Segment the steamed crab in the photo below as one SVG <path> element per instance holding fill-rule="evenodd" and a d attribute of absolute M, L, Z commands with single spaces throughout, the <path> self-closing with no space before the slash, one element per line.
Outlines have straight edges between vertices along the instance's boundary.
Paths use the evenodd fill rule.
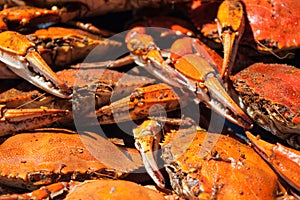
<path fill-rule="evenodd" d="M 183 90 L 187 90 L 195 94 L 195 102 L 202 102 L 217 113 L 232 122 L 240 126 L 247 128 L 251 128 L 251 121 L 228 95 L 223 86 L 215 66 L 215 62 L 210 56 L 206 49 L 199 43 L 197 39 L 186 37 L 176 40 L 172 45 L 168 54 L 171 64 L 164 60 L 162 53 L 156 45 L 152 36 L 146 33 L 147 31 L 151 31 L 151 29 L 148 30 L 145 28 L 138 27 L 129 31 L 126 37 L 127 46 L 135 60 L 135 62 L 141 66 L 145 67 L 145 69 L 156 77 L 172 86 Z"/>
<path fill-rule="evenodd" d="M 182 77 L 176 72 L 170 69 L 168 64 L 163 61 L 159 54 L 160 53 L 155 52 L 157 47 L 155 45 L 151 37 L 143 35 L 144 32 L 138 29 L 129 34 L 127 42 L 128 47 L 135 56 L 138 58 L 137 63 L 147 67 L 151 66 L 153 71 L 158 74 L 160 78 L 172 85 L 175 85 L 179 82 L 179 84 L 188 83 L 184 85 L 189 87 L 189 83 Z M 178 45 L 173 45 L 179 49 L 171 48 L 171 52 L 172 52 L 170 57 L 173 62 L 172 64 L 175 66 L 175 69 L 181 72 L 184 72 L 183 66 L 185 67 L 189 66 L 188 64 L 192 63 L 193 66 L 201 65 L 202 63 L 198 61 L 192 60 L 196 58 L 188 54 L 189 52 L 196 51 L 194 45 L 192 51 L 188 48 L 181 47 Z M 297 133 L 298 115 L 297 110 L 295 114 L 288 107 L 283 109 L 279 108 L 278 116 L 282 115 L 283 117 L 290 118 L 291 122 L 291 132 Z M 288 135 L 290 131 L 285 131 L 289 125 L 285 126 L 285 125 L 290 123 L 288 121 L 286 124 L 280 125 L 270 116 L 269 126 L 273 127 L 273 121 L 276 126 L 281 126 L 280 131 L 284 131 L 286 135 L 281 138 L 287 139 Z M 290 73 L 296 73 L 292 69 L 287 71 L 283 71 L 282 76 L 284 76 Z M 194 78 L 195 71 L 193 71 L 183 75 Z M 297 93 L 299 89 L 295 89 L 291 95 L 297 97 L 299 96 Z M 227 38 L 226 41 L 229 44 L 235 40 L 235 35 L 233 36 L 234 40 Z M 155 170 L 153 173 L 157 180 L 161 179 Z M 178 61 L 178 55 L 186 60 L 186 62 Z M 249 76 L 255 77 L 255 74 L 249 73 Z M 173 82 L 177 77 L 179 81 L 177 83 Z M 292 141 L 294 137 L 290 141 L 290 145 L 296 141 Z M 264 93 L 260 92 L 263 98 L 265 98 Z M 292 104 L 290 104 L 289 103 L 286 105 L 282 105 L 287 107 Z M 229 51 L 232 51 L 232 49 L 229 45 Z M 273 84 L 274 87 L 276 85 L 271 82 L 267 84 Z M 293 96 L 289 99 L 293 102 Z M 267 112 L 273 112 L 270 108 Z M 158 70 L 162 70 L 164 73 L 159 72 Z M 275 114 L 271 114 L 276 118 L 277 118 Z M 182 44 L 190 44 L 186 42 Z M 224 63 L 229 62 L 225 60 Z M 278 132 L 278 128 L 273 128 L 277 130 Z M 242 15 L 239 13 L 239 17 Z M 174 54 L 172 59 L 172 53 Z M 268 72 L 267 75 L 271 75 Z M 250 112 L 249 115 L 253 115 Z M 276 98 L 274 101 L 277 102 Z M 279 67 L 281 65 L 276 65 Z M 254 87 L 258 87 L 257 85 Z M 278 105 L 274 105 L 275 107 Z M 276 107 L 275 110 L 276 113 Z M 256 118 L 253 119 L 256 120 Z"/>
<path fill-rule="evenodd" d="M 285 65 L 256 63 L 250 66 L 233 76 L 232 79 L 235 88 L 240 95 L 245 109 L 251 118 L 260 125 L 279 137 L 285 140 L 294 147 L 299 148 L 299 144 L 297 133 L 299 129 L 299 114 L 297 102 L 300 90 L 297 76 L 299 70 L 295 67 Z M 232 73 L 233 69 L 237 70 L 234 64 L 235 56 L 241 37 L 247 38 L 247 32 L 243 34 L 245 27 L 245 22 L 243 10 L 243 5 L 238 1 L 225 1 L 219 6 L 218 19 L 222 29 L 221 35 L 224 43 L 224 56 L 222 72 L 225 82 Z M 298 38 L 297 35 L 293 35 L 294 43 L 291 43 L 290 40 L 279 39 L 277 33 L 275 36 L 271 35 L 269 37 L 274 37 L 274 41 L 278 41 L 277 49 L 285 48 L 296 47 Z M 287 10 L 277 11 L 279 5 L 273 4 L 275 16 L 281 14 L 285 16 Z M 289 29 L 283 34 L 290 34 Z M 248 18 L 255 14 L 249 13 Z M 247 6 L 252 7 L 245 3 L 247 13 Z M 292 19 L 294 19 L 293 16 L 287 15 Z M 298 18 L 294 18 L 296 23 Z M 280 82 L 280 87 L 276 84 Z M 272 40 L 271 38 L 268 42 Z"/>
<path fill-rule="evenodd" d="M 289 57 L 295 57 L 293 50 L 299 47 L 300 38 L 298 30 L 299 28 L 299 8 L 300 4 L 289 0 L 283 2 L 278 0 L 273 1 L 225 0 L 221 4 L 216 2 L 210 3 L 206 2 L 196 6 L 190 10 L 192 20 L 199 29 L 207 36 L 211 36 L 224 44 L 224 62 L 221 74 L 223 76 L 227 73 L 231 76 L 231 72 L 236 73 L 243 67 L 249 63 L 253 63 L 253 60 L 249 60 L 243 63 L 239 63 L 240 67 L 236 66 L 232 69 L 237 51 L 238 45 L 240 43 L 239 55 L 242 56 L 242 54 L 249 56 L 255 60 L 260 60 L 265 59 L 261 56 L 257 59 L 254 57 L 260 54 L 266 55 L 271 53 L 273 55 L 266 59 L 268 62 Z M 209 24 L 200 17 L 206 17 L 201 14 L 206 7 L 208 7 L 213 11 L 208 20 L 213 21 L 216 19 L 217 23 Z M 244 47 L 252 47 L 245 50 Z M 212 5 L 215 9 L 211 9 Z"/>
<path fill-rule="evenodd" d="M 240 104 L 244 107 L 250 117 L 261 126 L 270 131 L 275 135 L 287 141 L 291 145 L 298 149 L 300 148 L 300 141 L 299 136 L 300 126 L 300 107 L 299 103 L 300 97 L 300 70 L 297 68 L 289 65 L 279 64 L 272 64 L 256 63 L 243 70 L 234 76 L 231 77 L 235 89 L 239 95 Z"/>
<path fill-rule="evenodd" d="M 134 153 L 131 156 L 132 161 L 127 158 L 124 154 L 121 154 L 117 151 L 110 156 L 116 157 L 128 163 L 121 165 L 120 169 L 113 168 L 115 167 L 109 159 L 104 157 L 100 160 L 90 153 L 87 147 L 89 142 L 96 140 L 99 145 L 97 151 L 101 157 L 101 151 L 105 151 L 104 147 L 112 149 L 116 148 L 109 142 L 101 138 L 94 133 L 86 133 L 80 137 L 78 133 L 61 129 L 49 130 L 23 133 L 10 137 L 0 145 L 0 153 L 2 158 L 1 167 L 0 183 L 8 186 L 32 190 L 44 185 L 48 185 L 52 183 L 62 181 L 107 178 L 114 179 L 124 177 L 128 172 L 138 168 L 141 164 L 138 154 Z"/>
<path fill-rule="evenodd" d="M 226 23 L 227 27 L 221 27 L 230 31 L 235 35 L 239 31 L 240 25 L 245 26 L 245 30 L 244 34 L 247 36 L 241 39 L 241 43 L 244 44 L 250 45 L 262 51 L 268 51 L 272 50 L 276 52 L 277 50 L 298 48 L 299 44 L 299 35 L 297 28 L 299 25 L 299 4 L 289 0 L 283 2 L 275 0 L 271 2 L 267 1 L 233 0 L 227 0 L 223 1 L 206 1 L 196 5 L 194 2 L 194 5 L 190 7 L 191 17 L 197 28 L 203 31 L 206 31 L 207 22 L 211 22 L 215 20 L 222 25 L 222 20 L 227 17 L 225 15 L 231 12 L 240 12 L 242 8 L 243 16 L 237 13 L 236 17 L 240 18 L 240 17 L 244 18 L 242 23 L 233 20 L 237 18 L 231 18 L 231 24 Z M 212 12 L 209 16 L 210 20 L 204 17 L 202 9 L 206 9 L 208 6 Z M 213 29 L 211 28 L 211 33 L 216 33 L 215 38 L 218 39 L 218 30 L 217 23 L 214 23 Z M 282 27 L 282 33 L 277 27 Z M 229 4 L 231 8 L 227 7 Z"/>
<path fill-rule="evenodd" d="M 150 38 L 137 30 L 134 30 L 127 38 L 127 44 L 130 51 L 135 57 L 136 63 L 156 70 L 156 72 L 160 73 L 159 78 L 167 79 L 167 83 L 177 88 L 176 94 L 169 85 L 161 84 L 154 84 L 150 81 L 152 85 L 133 90 L 125 85 L 126 92 L 133 91 L 131 95 L 108 106 L 102 108 L 96 113 L 99 121 L 105 123 L 113 123 L 109 119 L 111 118 L 111 108 L 116 104 L 119 112 L 115 113 L 119 116 L 126 112 L 127 106 L 124 110 L 124 105 L 129 102 L 130 114 L 143 118 L 149 113 L 148 109 L 153 105 L 158 103 L 172 109 L 178 109 L 178 101 L 182 99 L 186 100 L 187 95 L 186 90 L 190 90 L 194 93 L 188 97 L 197 101 L 204 101 L 206 105 L 233 122 L 247 128 L 251 128 L 251 121 L 236 105 L 226 93 L 218 77 L 218 73 L 212 68 L 219 65 L 213 60 L 201 49 L 199 40 L 187 38 L 181 38 L 173 44 L 172 49 L 173 55 L 169 56 L 171 62 L 162 59 L 161 52 Z M 196 138 L 193 138 L 191 148 L 185 152 L 177 152 L 176 147 L 180 146 L 184 141 L 185 136 L 190 137 L 189 132 L 180 132 L 179 134 L 172 132 L 167 135 L 163 144 L 165 150 L 164 154 L 164 158 L 167 163 L 166 165 L 171 177 L 173 186 L 176 191 L 183 196 L 191 198 L 200 197 L 219 198 L 223 195 L 228 195 L 224 188 L 233 188 L 235 197 L 253 197 L 248 195 L 266 195 L 261 198 L 276 196 L 278 185 L 275 175 L 265 164 L 262 164 L 262 169 L 258 166 L 249 163 L 248 157 L 255 157 L 258 163 L 264 163 L 248 148 L 244 147 L 235 141 L 221 136 L 222 139 L 238 149 L 245 151 L 245 157 L 241 154 L 236 158 L 237 151 L 230 148 L 231 155 L 224 153 L 220 147 L 229 148 L 226 144 L 219 142 L 217 147 L 211 151 L 206 152 L 209 158 L 197 155 L 202 138 L 204 131 L 195 131 Z M 206 177 L 204 172 L 205 181 L 213 179 L 212 183 L 208 181 L 202 184 L 203 179 L 198 173 L 201 169 L 199 163 L 206 165 L 206 163 L 212 163 L 216 166 L 224 167 L 231 170 L 240 169 L 236 173 L 244 183 L 251 178 L 254 184 L 254 190 L 248 191 L 248 186 L 244 187 L 227 176 L 226 171 L 216 172 L 216 176 L 210 174 Z M 48 176 L 33 163 L 33 168 L 38 170 L 31 173 L 28 168 L 15 170 L 15 166 L 11 168 L 2 180 L 10 184 L 21 184 L 25 180 L 10 181 L 16 177 L 15 174 L 23 170 L 25 174 L 33 174 L 34 178 L 41 179 L 37 184 L 47 184 L 51 182 L 41 178 Z M 135 134 L 136 140 L 136 146 L 142 149 L 141 154 L 144 159 L 149 148 L 149 144 L 144 148 L 139 145 L 144 136 L 149 136 L 149 129 L 142 126 L 142 138 Z M 64 177 L 68 167 L 63 161 L 58 170 L 49 176 L 59 176 L 54 181 L 61 181 L 60 178 Z M 75 88 L 79 91 L 84 91 L 88 93 L 95 89 L 95 85 L 83 83 L 83 88 Z M 108 79 L 108 83 L 102 83 L 102 91 L 109 96 L 111 92 L 110 88 L 114 83 L 111 84 Z M 56 40 L 50 40 L 54 37 L 47 38 L 47 40 L 41 39 L 42 43 L 40 50 L 45 50 L 44 41 L 50 41 L 50 50 L 53 50 L 51 45 L 57 45 Z M 79 148 L 71 151 L 75 155 L 80 155 L 87 150 Z M 83 106 L 90 106 L 91 102 L 95 101 L 95 95 L 91 98 L 85 98 L 86 102 Z M 294 118 L 293 113 L 288 112 L 284 112 L 285 117 L 289 114 L 293 122 L 297 122 L 298 117 Z M 78 166 L 69 172 L 74 174 L 76 179 L 78 171 L 82 166 Z M 162 180 L 157 171 L 153 170 L 152 174 L 158 181 Z M 251 172 L 242 173 L 245 166 L 251 167 Z M 27 141 L 29 136 L 22 133 L 19 137 Z M 45 167 L 48 171 L 54 162 L 46 163 Z M 28 149 L 34 149 L 38 142 L 26 146 L 34 146 Z M 199 71 L 198 64 L 207 68 Z M 35 183 L 28 183 L 28 187 L 33 188 Z M 110 110 L 104 116 L 103 113 L 108 107 Z M 108 162 L 105 162 L 104 172 L 108 167 Z M 270 184 L 270 188 L 263 187 L 266 183 Z M 53 102 L 58 104 L 59 100 L 54 98 Z M 29 164 L 21 160 L 21 165 Z M 175 65 L 175 71 L 169 67 Z M 62 36 L 55 36 L 58 41 Z M 224 108 L 228 109 L 229 113 L 224 112 Z M 151 161 L 150 163 L 150 170 L 156 169 L 155 167 L 151 168 Z M 70 101 L 66 99 L 67 104 L 70 106 Z M 266 174 L 260 174 L 259 171 L 264 171 Z M 151 45 L 138 48 L 145 44 Z M 63 141 L 68 137 L 62 136 Z M 183 140 L 176 140 L 177 136 Z M 107 176 L 106 172 L 100 175 Z M 264 191 L 258 194 L 259 189 Z M 102 96 L 105 101 L 109 99 Z M 92 112 L 96 108 L 92 106 Z M 30 160 L 31 156 L 25 158 Z M 225 182 L 220 184 L 219 180 Z M 224 106 L 219 106 L 220 102 Z M 14 136 L 10 142 L 16 138 Z M 172 157 L 167 157 L 172 153 Z M 125 170 L 120 170 L 122 174 Z M 225 101 L 221 98 L 226 97 Z M 49 134 L 51 138 L 53 133 Z M 70 157 L 65 156 L 67 160 Z M 227 184 L 232 181 L 233 184 Z M 56 139 L 56 135 L 52 137 Z M 57 147 L 56 144 L 52 147 Z M 72 153 L 71 158 L 74 158 Z M 51 95 L 44 95 L 48 97 Z"/>
<path fill-rule="evenodd" d="M 137 77 L 134 77 L 134 82 L 130 75 L 108 70 L 105 71 L 101 69 L 91 69 L 80 72 L 80 78 L 75 76 L 79 70 L 70 69 L 57 73 L 58 77 L 66 81 L 69 87 L 77 87 L 76 91 L 81 94 L 81 98 L 84 98 L 84 94 L 92 93 L 98 83 L 96 95 L 99 95 L 100 100 L 98 100 L 100 104 L 102 104 L 110 100 L 105 96 L 110 96 L 111 89 L 117 85 L 121 88 L 123 88 L 121 96 L 126 94 L 126 92 L 131 91 L 140 84 L 141 85 L 153 82 L 153 80 L 145 77 L 141 77 L 139 82 Z M 65 175 L 61 170 L 66 167 L 62 164 L 62 168 L 57 171 L 51 172 L 54 170 L 50 169 L 49 174 L 43 166 L 41 171 L 41 169 L 33 163 L 26 161 L 24 165 L 26 168 L 9 168 L 6 172 L 2 171 L 3 177 L 2 176 L 3 184 L 15 187 L 20 187 L 30 189 L 36 188 L 42 185 L 47 185 L 53 182 L 61 181 L 65 180 L 57 178 L 57 176 L 66 178 L 66 180 L 73 179 L 82 179 L 80 180 L 93 178 L 90 163 L 87 174 L 80 178 L 80 172 L 78 172 L 84 165 L 83 160 L 71 169 L 73 174 L 70 179 L 68 174 Z M 45 95 L 40 93 L 36 90 L 30 90 L 26 92 L 29 88 L 25 86 L 25 91 L 14 88 L 3 93 L 2 96 L 7 97 L 5 102 L 3 98 L 3 103 L 7 103 L 11 106 L 22 106 L 23 102 L 30 101 L 24 106 L 35 107 L 40 104 L 49 106 L 50 107 L 58 107 L 60 106 L 69 107 L 69 100 L 56 99 L 50 95 Z M 125 164 L 127 159 L 124 155 L 115 160 L 111 160 L 111 156 L 104 158 L 102 156 L 101 160 L 106 164 L 110 163 L 113 169 L 119 163 L 120 167 L 119 168 L 121 172 L 134 169 L 142 165 L 140 161 L 135 160 Z M 64 132 L 64 130 L 51 130 L 47 132 L 35 133 L 19 133 L 20 136 L 13 136 L 6 140 L 4 144 L 17 141 L 19 137 L 23 140 L 32 141 L 31 139 L 27 140 L 26 137 L 40 137 L 39 134 L 43 137 L 49 137 L 54 138 L 60 134 L 57 132 Z M 117 153 L 112 156 L 115 157 L 121 153 L 117 150 L 112 150 L 116 147 L 104 145 L 107 143 L 112 144 L 107 141 L 103 142 L 98 143 L 102 146 L 97 147 L 97 151 L 102 148 L 105 151 L 104 147 L 109 148 L 111 151 Z M 12 174 L 20 174 L 22 170 L 24 172 L 24 176 L 28 173 L 29 175 L 34 174 L 35 180 L 31 181 L 23 177 L 16 180 L 16 177 Z M 53 155 L 57 153 L 60 157 L 59 148 L 65 148 L 64 144 L 61 146 L 51 143 L 50 148 L 58 149 L 56 150 Z M 53 165 L 53 161 L 49 159 L 45 152 L 43 159 L 47 160 L 45 167 L 51 167 Z M 97 178 L 101 177 L 120 178 L 118 175 L 116 177 L 103 174 L 101 169 L 101 172 L 95 172 Z M 145 91 L 147 95 L 151 96 L 157 92 L 155 91 L 150 91 L 146 86 Z M 42 98 L 35 100 L 37 102 L 30 102 L 33 94 Z M 67 141 L 69 136 L 61 136 L 60 140 L 64 143 L 68 143 Z M 28 146 L 37 146 L 45 139 L 41 138 L 35 141 L 37 144 Z M 9 159 L 17 159 L 14 155 L 7 159 L 8 162 L 16 163 Z M 78 147 L 81 154 L 84 151 L 88 152 L 89 150 Z M 14 96 L 10 96 L 15 94 L 20 95 L 24 95 L 24 99 Z M 21 146 L 17 145 L 18 152 L 23 151 Z M 25 149 L 20 158 L 26 159 L 25 157 Z M 73 134 L 74 136 L 69 137 L 79 138 L 78 133 Z M 27 158 L 30 160 L 35 156 L 30 154 Z M 107 123 L 105 119 L 100 121 L 100 123 Z M 30 167 L 34 168 L 32 172 L 26 167 Z M 42 180 L 35 182 L 35 181 L 39 176 Z M 123 81 L 118 83 L 117 81 L 122 77 Z M 89 100 L 87 106 L 89 109 L 91 104 Z M 154 88 L 156 87 L 162 89 L 157 85 L 150 86 Z M 56 158 L 57 163 L 63 160 Z M 92 135 L 91 138 L 96 138 L 96 135 Z M 77 141 L 71 141 L 72 145 Z M 77 105 L 85 108 L 86 109 L 84 105 Z M 92 142 L 92 148 L 95 148 Z M 98 154 L 102 155 L 103 151 Z M 163 86 L 168 90 L 167 86 Z M 95 100 L 95 96 L 93 96 L 93 100 Z M 93 111 L 95 111 L 95 107 L 93 107 Z M 5 150 L 1 150 L 1 152 L 5 152 Z M 64 158 L 68 158 L 67 154 Z M 47 138 L 44 141 L 47 143 Z M 38 127 L 40 124 L 36 124 Z M 137 166 L 136 163 L 140 163 Z M 131 168 L 130 166 L 136 166 Z M 145 103 L 147 104 L 151 101 Z M 12 100 L 12 102 L 8 101 Z"/>
<path fill-rule="evenodd" d="M 182 128 L 179 130 L 172 130 L 166 133 L 162 144 L 162 157 L 165 162 L 165 166 L 170 178 L 171 184 L 176 193 L 189 199 L 247 199 L 255 197 L 258 199 L 273 199 L 280 196 L 280 186 L 276 175 L 270 167 L 256 154 L 252 148 L 228 136 L 220 135 L 216 133 L 210 133 L 200 128 L 190 127 L 192 128 Z M 156 169 L 156 163 L 153 158 L 152 152 L 148 149 L 157 142 L 159 132 L 164 130 L 158 122 L 147 121 L 135 130 L 135 134 L 138 144 L 148 163 L 150 169 Z M 152 176 L 159 178 L 157 173 L 153 171 Z M 282 166 L 289 160 L 283 158 Z M 293 175 L 286 173 L 289 177 L 293 179 Z M 278 158 L 274 158 L 273 162 L 276 163 Z M 253 184 L 250 191 L 248 187 Z M 264 144 L 260 147 L 264 148 Z"/>
<path fill-rule="evenodd" d="M 240 96 L 239 101 L 241 106 L 253 120 L 263 127 L 279 137 L 285 140 L 294 147 L 299 148 L 298 133 L 299 115 L 297 101 L 299 97 L 298 78 L 297 80 L 298 69 L 294 67 L 281 64 L 271 64 L 257 63 L 249 66 L 246 58 L 241 56 L 236 60 L 235 58 L 239 48 L 246 40 L 248 45 L 257 45 L 257 49 L 261 51 L 289 51 L 298 47 L 299 39 L 299 35 L 291 24 L 299 25 L 299 19 L 297 15 L 299 4 L 295 5 L 288 1 L 284 3 L 263 1 L 253 2 L 247 1 L 226 0 L 221 3 L 216 14 L 219 32 L 219 36 L 223 42 L 224 56 L 221 72 L 224 81 L 229 88 L 232 84 L 229 80 L 230 75 L 234 86 Z M 283 24 L 284 28 L 283 33 L 278 34 L 277 24 Z M 240 72 L 241 66 L 245 69 Z M 271 26 L 268 24 L 270 20 Z M 252 43 L 249 39 L 253 39 Z"/>
<path fill-rule="evenodd" d="M 59 28 L 52 28 L 48 31 L 44 30 L 40 30 L 30 36 L 26 36 L 13 31 L 9 31 L 9 29 L 18 30 L 25 28 L 35 27 L 39 24 L 49 22 L 56 22 L 61 20 L 59 11 L 55 10 L 40 9 L 32 7 L 28 7 L 16 7 L 5 9 L 0 12 L 0 28 L 2 32 L 0 35 L 1 40 L 0 47 L 2 55 L 0 60 L 8 65 L 9 69 L 26 80 L 49 93 L 62 98 L 70 98 L 70 91 L 66 86 L 56 75 L 48 65 L 49 64 L 58 64 L 63 65 L 68 64 L 76 59 L 81 59 L 71 54 L 76 52 L 77 49 L 80 53 L 84 53 L 83 56 L 97 45 L 101 44 L 106 45 L 118 45 L 117 42 L 104 41 L 99 39 L 93 39 L 85 33 L 74 30 Z M 69 59 L 62 62 L 60 57 L 63 53 L 64 56 L 69 55 Z M 42 53 L 49 63 L 46 63 L 40 54 Z M 70 46 L 76 47 L 73 50 Z"/>

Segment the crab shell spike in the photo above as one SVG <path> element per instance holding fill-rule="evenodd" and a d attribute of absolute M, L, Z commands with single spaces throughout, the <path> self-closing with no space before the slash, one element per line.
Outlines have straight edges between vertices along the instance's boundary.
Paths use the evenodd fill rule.
<path fill-rule="evenodd" d="M 6 31 L 0 34 L 1 41 L 0 46 L 1 55 L 0 60 L 9 66 L 12 71 L 29 82 L 38 87 L 49 93 L 62 98 L 71 98 L 70 92 L 66 84 L 62 82 L 47 64 L 36 50 L 34 43 L 30 42 L 27 37 L 23 35 L 16 32 L 10 31 Z"/>
<path fill-rule="evenodd" d="M 0 136 L 2 136 L 13 133 L 14 132 L 20 131 L 29 130 L 42 127 L 43 126 L 52 124 L 52 123 L 65 117 L 69 112 L 68 110 L 58 109 L 49 109 L 44 107 L 32 109 L 7 109 L 4 105 L 0 105 L 1 112 L 0 113 L 0 122 L 1 126 L 0 131 Z"/>
<path fill-rule="evenodd" d="M 282 178 L 292 186 L 299 191 L 300 191 L 300 152 L 296 150 L 289 148 L 286 147 L 278 143 L 275 145 L 264 141 L 253 135 L 248 131 L 246 131 L 246 134 L 251 143 L 258 152 L 273 168 Z"/>
<path fill-rule="evenodd" d="M 152 120 L 148 120 L 146 121 L 145 121 L 139 126 L 133 130 L 133 132 L 135 140 L 135 146 L 141 154 L 144 165 L 146 170 L 150 176 L 157 185 L 157 186 L 161 188 L 165 188 L 165 181 L 163 176 L 160 171 L 154 158 L 153 153 L 156 150 L 154 146 L 159 143 L 159 139 L 156 135 L 156 134 L 160 134 L 161 129 L 161 125 L 156 121 Z"/>
<path fill-rule="evenodd" d="M 219 34 L 223 40 L 224 56 L 222 67 L 220 74 L 222 78 L 226 76 L 228 77 L 231 73 L 231 69 L 235 59 L 238 47 L 238 42 L 239 42 L 244 31 L 245 24 L 243 7 L 241 2 L 234 0 L 227 0 L 222 2 L 222 3 L 219 7 L 217 18 L 218 28 Z M 225 78 L 225 82 L 226 80 L 228 78 Z M 226 74 L 227 71 L 227 75 Z"/>
<path fill-rule="evenodd" d="M 176 69 L 182 73 L 189 78 L 194 80 L 198 82 L 199 86 L 199 91 L 196 92 L 202 95 L 197 95 L 199 99 L 207 105 L 213 110 L 225 118 L 234 123 L 248 129 L 252 129 L 252 121 L 231 98 L 225 90 L 221 83 L 215 70 L 207 61 L 195 54 L 189 54 L 182 57 L 182 58 L 178 59 L 175 65 Z M 225 110 L 220 109 L 219 105 L 213 102 L 216 100 L 221 103 L 223 107 L 229 109 L 237 117 L 241 118 L 245 123 L 243 123 L 234 117 L 229 114 L 227 114 Z M 207 94 L 209 91 L 210 97 Z"/>

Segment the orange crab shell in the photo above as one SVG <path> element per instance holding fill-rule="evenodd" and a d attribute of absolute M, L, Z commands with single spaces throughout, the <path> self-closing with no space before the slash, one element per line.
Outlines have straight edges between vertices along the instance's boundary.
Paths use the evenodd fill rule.
<path fill-rule="evenodd" d="M 66 200 L 80 199 L 80 196 L 82 196 L 82 199 L 87 199 L 87 196 L 89 197 L 88 199 L 100 199 L 98 200 L 115 199 L 130 200 L 134 197 L 141 200 L 163 200 L 164 196 L 153 190 L 144 187 L 133 182 L 126 181 L 122 180 L 97 180 L 93 181 L 87 181 L 83 183 L 78 185 L 72 189 L 66 197 Z"/>
<path fill-rule="evenodd" d="M 279 0 L 267 1 L 269 0 L 241 0 L 244 6 L 245 14 L 247 16 L 246 23 L 246 27 L 244 35 L 240 42 L 247 45 L 253 45 L 260 50 L 265 51 L 287 49 L 298 48 L 300 43 L 300 36 L 299 32 L 300 24 L 300 3 L 292 0 L 286 0 L 283 2 Z M 220 42 L 217 29 L 217 25 L 214 21 L 217 15 L 217 11 L 220 4 L 220 1 L 210 1 L 209 3 L 205 2 L 193 8 L 190 7 L 190 14 L 191 19 L 197 28 L 201 30 L 205 37 L 209 37 L 215 41 Z M 210 10 L 209 14 L 206 10 Z M 257 44 L 253 43 L 254 40 Z"/>
<path fill-rule="evenodd" d="M 5 185 L 22 188 L 31 189 L 35 189 L 41 186 L 60 181 L 74 179 L 78 179 L 78 180 L 95 178 L 103 176 L 106 177 L 121 177 L 124 173 L 107 167 L 92 155 L 91 155 L 82 142 L 78 134 L 70 134 L 59 132 L 54 133 L 48 132 L 38 132 L 34 133 L 24 133 L 13 136 L 9 138 L 0 145 L 0 155 L 1 159 L 0 168 L 0 182 Z"/>
<path fill-rule="evenodd" d="M 299 139 L 300 122 L 300 70 L 297 68 L 289 65 L 281 64 L 272 64 L 256 63 L 243 70 L 231 78 L 233 85 L 238 93 L 247 109 L 247 113 L 260 125 L 274 134 L 283 139 L 287 140 L 288 143 L 297 148 L 300 147 Z M 289 138 L 289 137 L 294 135 L 299 138 Z"/>
<path fill-rule="evenodd" d="M 300 24 L 300 3 L 292 0 L 285 0 L 284 2 L 276 0 L 277 1 L 263 1 L 243 0 L 246 10 L 247 15 L 255 40 L 270 48 L 274 47 L 278 49 L 287 48 L 298 47 L 300 43 L 300 36 L 299 32 Z"/>
<path fill-rule="evenodd" d="M 173 189 L 179 194 L 188 198 L 211 199 L 250 199 L 255 196 L 258 199 L 275 199 L 278 188 L 278 182 L 276 174 L 272 170 L 256 152 L 248 146 L 239 142 L 233 138 L 215 133 L 209 133 L 203 130 L 192 133 L 187 133 L 184 129 L 170 134 L 165 139 L 163 146 L 163 158 L 166 162 L 167 171 L 168 171 Z M 186 145 L 185 151 L 182 151 L 182 147 Z"/>
<path fill-rule="evenodd" d="M 101 200 L 112 199 L 120 199 L 124 200 L 128 199 L 132 200 L 132 197 L 138 198 L 140 200 L 163 200 L 165 199 L 163 195 L 156 191 L 137 184 L 133 182 L 121 180 L 90 180 L 82 182 L 73 181 L 67 182 L 61 182 L 42 187 L 29 193 L 19 194 L 9 194 L 0 196 L 0 200 L 15 199 L 49 199 L 47 198 L 56 199 L 60 199 L 66 196 L 64 199 L 68 200 L 75 199 L 96 199 Z"/>
<path fill-rule="evenodd" d="M 237 90 L 242 90 L 242 84 L 247 84 L 250 89 L 255 93 L 253 94 L 259 94 L 263 99 L 271 101 L 275 104 L 280 104 L 285 106 L 289 108 L 292 112 L 296 114 L 300 114 L 300 70 L 295 67 L 283 64 L 270 64 L 256 63 L 247 68 L 239 73 L 234 77 L 232 77 L 232 80 L 235 80 L 237 85 L 239 89 Z"/>

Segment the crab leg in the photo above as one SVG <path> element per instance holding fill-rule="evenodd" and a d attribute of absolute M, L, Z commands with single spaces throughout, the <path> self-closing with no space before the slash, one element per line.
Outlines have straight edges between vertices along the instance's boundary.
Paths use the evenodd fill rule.
<path fill-rule="evenodd" d="M 252 127 L 252 121 L 230 97 L 225 90 L 220 81 L 217 73 L 212 65 L 199 55 L 195 54 L 188 54 L 184 55 L 178 59 L 173 61 L 175 69 L 170 66 L 163 58 L 158 47 L 154 44 L 152 36 L 141 33 L 142 29 L 138 29 L 128 34 L 126 40 L 128 48 L 136 59 L 136 63 L 142 66 L 147 66 L 146 69 L 155 76 L 165 82 L 173 86 L 181 88 L 181 89 L 186 88 L 195 93 L 197 97 L 196 101 L 204 102 L 207 106 L 228 120 L 238 125 L 248 129 Z"/>
<path fill-rule="evenodd" d="M 7 109 L 5 105 L 0 105 L 0 136 L 3 136 L 14 132 L 33 129 L 38 128 L 42 126 L 49 125 L 58 120 L 61 119 L 66 116 L 69 112 L 68 110 L 54 109 L 50 109 L 43 107 L 35 109 Z"/>
<path fill-rule="evenodd" d="M 100 62 L 86 63 L 81 63 L 71 66 L 71 68 L 76 69 L 78 69 L 101 68 L 101 67 L 110 69 L 119 68 L 129 64 L 133 64 L 134 62 L 133 56 L 129 55 L 122 58 L 116 60 L 112 60 Z"/>
<path fill-rule="evenodd" d="M 224 56 L 222 67 L 220 74 L 226 83 L 228 77 L 231 75 L 232 68 L 237 52 L 239 42 L 244 31 L 245 24 L 243 8 L 242 4 L 236 0 L 225 0 L 219 7 L 217 18 L 218 30 L 220 36 L 223 42 Z"/>
<path fill-rule="evenodd" d="M 9 67 L 14 73 L 47 92 L 59 97 L 64 98 L 70 98 L 69 90 L 65 83 L 63 83 L 46 63 L 42 58 L 35 48 L 35 45 L 27 39 L 27 37 L 16 32 L 8 31 L 0 33 L 1 42 L 0 43 L 0 60 L 9 66 Z"/>
<path fill-rule="evenodd" d="M 257 151 L 273 168 L 285 181 L 297 190 L 300 191 L 300 152 L 290 148 L 288 148 L 278 143 L 278 144 L 274 145 L 264 141 L 256 137 L 250 133 L 251 132 L 246 131 L 246 134 L 251 143 Z"/>
<path fill-rule="evenodd" d="M 38 189 L 31 192 L 26 193 L 22 194 L 15 193 L 13 194 L 8 194 L 0 196 L 0 198 L 1 200 L 16 199 L 34 199 L 32 198 L 39 199 L 52 199 L 58 197 L 67 191 L 71 188 L 77 185 L 82 182 L 72 181 L 70 182 L 62 182 L 54 183 L 50 185 L 43 186 Z"/>

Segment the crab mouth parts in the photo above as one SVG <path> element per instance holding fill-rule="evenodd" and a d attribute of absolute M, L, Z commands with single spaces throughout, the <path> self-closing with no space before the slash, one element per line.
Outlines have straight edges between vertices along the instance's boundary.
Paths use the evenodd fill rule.
<path fill-rule="evenodd" d="M 282 116 L 277 112 L 273 111 L 273 112 L 269 111 L 270 113 L 262 111 L 258 111 L 256 106 L 250 105 L 247 108 L 247 112 L 249 115 L 251 117 L 262 127 L 266 130 L 269 131 L 278 137 L 284 140 L 290 145 L 296 148 L 296 149 L 300 149 L 300 134 L 299 136 L 300 128 L 300 124 L 295 124 L 291 122 L 287 121 L 287 119 Z"/>

